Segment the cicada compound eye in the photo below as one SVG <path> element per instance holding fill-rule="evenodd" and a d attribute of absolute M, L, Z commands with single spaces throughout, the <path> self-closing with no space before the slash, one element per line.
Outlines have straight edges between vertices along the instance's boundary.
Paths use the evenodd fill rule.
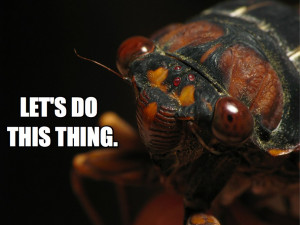
<path fill-rule="evenodd" d="M 232 97 L 223 97 L 217 101 L 215 108 L 212 125 L 212 131 L 216 138 L 220 140 L 221 142 L 229 144 L 231 143 L 234 144 L 240 143 L 244 141 L 252 135 L 254 124 L 252 116 L 248 108 L 242 103 L 238 100 Z"/>
<path fill-rule="evenodd" d="M 155 46 L 152 40 L 149 39 L 145 37 L 140 36 L 136 36 L 128 39 L 123 42 L 119 48 L 117 54 L 117 67 L 121 74 L 124 76 L 128 74 L 129 68 L 130 63 L 140 56 L 153 52 Z"/>

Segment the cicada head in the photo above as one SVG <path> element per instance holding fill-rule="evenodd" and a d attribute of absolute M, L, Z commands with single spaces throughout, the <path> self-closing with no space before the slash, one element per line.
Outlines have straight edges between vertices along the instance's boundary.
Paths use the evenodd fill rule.
<path fill-rule="evenodd" d="M 200 142 L 194 147 L 203 150 L 204 145 L 214 139 L 226 143 L 239 143 L 244 141 L 251 136 L 253 128 L 253 121 L 251 115 L 246 106 L 234 98 L 227 97 L 216 88 L 198 71 L 185 63 L 179 58 L 173 56 L 162 50 L 158 44 L 147 38 L 138 36 L 130 38 L 123 42 L 118 50 L 117 61 L 117 66 L 120 72 L 126 79 L 130 80 L 135 91 L 137 104 L 137 120 L 141 136 L 145 144 L 151 151 L 160 152 L 169 152 L 177 150 L 184 150 L 192 146 L 190 139 L 199 137 L 207 140 Z M 191 129 L 191 123 L 196 125 L 197 129 Z"/>

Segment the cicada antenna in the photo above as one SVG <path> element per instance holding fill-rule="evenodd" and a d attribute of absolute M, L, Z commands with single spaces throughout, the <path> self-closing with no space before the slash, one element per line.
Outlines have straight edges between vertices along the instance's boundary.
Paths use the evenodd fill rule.
<path fill-rule="evenodd" d="M 118 76 L 119 77 L 123 79 L 125 78 L 121 75 L 121 74 L 106 66 L 102 64 L 95 60 L 84 57 L 78 54 L 76 49 L 74 47 L 74 51 L 77 57 L 81 58 L 81 59 L 89 61 L 94 63 L 101 67 L 102 67 Z"/>

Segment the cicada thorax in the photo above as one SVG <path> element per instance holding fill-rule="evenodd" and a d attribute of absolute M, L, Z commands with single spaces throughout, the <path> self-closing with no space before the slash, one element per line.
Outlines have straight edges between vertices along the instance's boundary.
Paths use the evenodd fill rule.
<path fill-rule="evenodd" d="M 243 2 L 230 3 L 221 5 L 206 11 L 186 24 L 177 24 L 166 27 L 153 35 L 154 40 L 162 51 L 189 66 L 208 81 L 219 92 L 219 97 L 230 96 L 243 103 L 250 111 L 254 119 L 254 129 L 251 139 L 260 149 L 268 150 L 270 154 L 275 155 L 288 153 L 296 149 L 299 143 L 299 57 L 298 40 L 299 20 L 296 13 L 293 13 L 290 9 L 272 2 L 259 2 L 247 5 Z M 243 131 L 238 123 L 235 129 Z M 213 111 L 216 105 L 212 105 Z M 284 20 L 281 18 L 289 18 Z"/>

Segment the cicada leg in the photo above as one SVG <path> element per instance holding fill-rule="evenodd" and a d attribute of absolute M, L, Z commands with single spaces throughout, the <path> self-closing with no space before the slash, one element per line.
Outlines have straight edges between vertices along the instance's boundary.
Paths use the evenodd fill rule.
<path fill-rule="evenodd" d="M 103 225 L 103 222 L 100 216 L 96 211 L 86 194 L 82 179 L 85 178 L 89 178 L 101 181 L 109 181 L 115 183 L 117 188 L 117 193 L 119 198 L 123 224 L 128 225 L 129 223 L 129 217 L 127 211 L 127 206 L 126 195 L 123 188 L 123 185 L 131 185 L 144 184 L 151 181 L 154 176 L 155 178 L 155 172 L 151 173 L 151 162 L 148 153 L 144 150 L 137 133 L 133 128 L 114 113 L 105 113 L 100 119 L 100 126 L 108 125 L 112 127 L 114 131 L 114 137 L 119 143 L 119 148 L 109 148 L 96 150 L 86 153 L 77 155 L 73 160 L 72 181 L 72 186 L 75 193 L 92 221 L 96 225 Z"/>

